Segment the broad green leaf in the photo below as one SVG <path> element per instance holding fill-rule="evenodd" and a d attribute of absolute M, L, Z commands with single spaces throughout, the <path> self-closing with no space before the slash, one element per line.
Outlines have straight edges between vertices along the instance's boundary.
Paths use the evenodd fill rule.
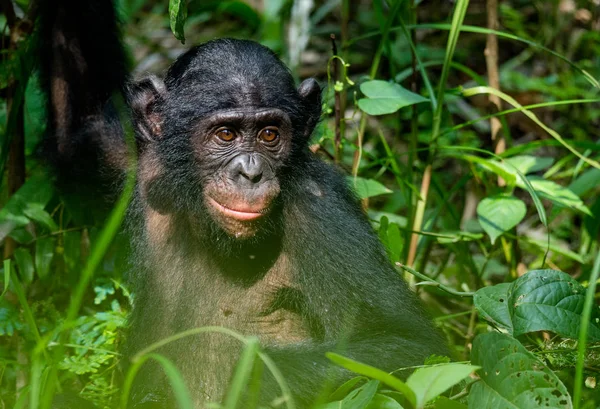
<path fill-rule="evenodd" d="M 482 317 L 500 327 L 506 329 L 512 334 L 513 332 L 513 327 L 508 306 L 509 300 L 508 292 L 513 283 L 502 283 L 497 285 L 481 288 L 474 295 L 474 304 L 477 310 Z"/>
<path fill-rule="evenodd" d="M 483 367 L 479 372 L 481 380 L 472 385 L 468 400 L 470 409 L 572 409 L 571 399 L 565 387 L 552 371 L 530 353 L 515 339 L 507 335 L 498 333 L 488 333 L 477 336 L 474 341 L 471 357 L 472 363 Z"/>
<path fill-rule="evenodd" d="M 588 215 L 593 215 L 577 195 L 567 188 L 557 184 L 555 182 L 538 177 L 531 176 L 527 178 L 536 192 L 541 196 L 557 204 L 568 208 L 572 208 L 580 211 Z M 525 184 L 519 177 L 517 180 L 517 186 L 523 189 L 526 189 Z"/>
<path fill-rule="evenodd" d="M 53 232 L 59 228 L 54 221 L 49 213 L 44 210 L 45 205 L 37 203 L 31 203 L 22 211 L 29 219 L 37 222 L 41 224 L 49 230 Z"/>
<path fill-rule="evenodd" d="M 34 266 L 33 259 L 30 253 L 27 249 L 23 248 L 19 248 L 14 251 L 14 256 L 19 272 L 21 280 L 24 284 L 30 284 L 33 280 L 34 270 Z"/>
<path fill-rule="evenodd" d="M 578 336 L 586 289 L 575 280 L 565 273 L 554 270 L 533 270 L 522 276 L 512 283 L 506 283 L 480 289 L 474 294 L 474 304 L 483 317 L 500 327 L 509 331 L 512 335 L 517 336 L 536 331 L 551 331 L 568 338 L 577 338 Z M 600 307 L 596 306 L 592 312 L 589 329 L 590 341 L 600 341 Z"/>
<path fill-rule="evenodd" d="M 513 156 L 515 157 L 506 158 L 505 161 L 516 168 L 523 174 L 527 174 L 537 172 L 547 168 L 551 166 L 554 162 L 554 158 L 550 157 L 540 157 L 528 155 Z M 511 166 L 507 166 L 507 170 L 511 171 L 510 170 Z M 518 174 L 513 170 L 515 176 Z"/>
<path fill-rule="evenodd" d="M 440 396 L 433 404 L 433 408 L 431 409 L 467 409 L 466 405 L 456 400 L 452 400 L 444 396 Z"/>
<path fill-rule="evenodd" d="M 342 408 L 347 409 L 365 409 L 370 404 L 374 397 L 376 393 L 379 386 L 379 381 L 371 380 L 364 385 L 357 389 L 353 391 L 342 400 Z"/>
<path fill-rule="evenodd" d="M 591 168 L 584 172 L 578 177 L 568 186 L 569 190 L 570 190 L 580 197 L 586 193 L 590 190 L 600 185 L 600 170 L 595 168 Z"/>
<path fill-rule="evenodd" d="M 35 175 L 28 179 L 25 183 L 8 201 L 4 207 L 0 211 L 0 242 L 17 227 L 27 225 L 30 219 L 25 215 L 25 210 L 32 207 L 44 208 L 53 195 L 53 186 L 51 181 L 47 175 Z"/>
<path fill-rule="evenodd" d="M 404 409 L 397 401 L 390 397 L 380 394 L 376 394 L 370 403 L 367 407 L 367 409 Z"/>
<path fill-rule="evenodd" d="M 546 270 L 533 270 L 522 276 L 514 282 L 509 290 L 509 309 L 512 319 L 515 337 L 534 331 L 552 331 L 564 337 L 576 339 L 578 337 L 581 317 L 586 291 L 584 287 L 565 273 L 550 269 Z M 592 312 L 588 335 L 591 341 L 600 341 L 600 307 L 596 305 Z"/>
<path fill-rule="evenodd" d="M 368 198 L 380 195 L 393 193 L 392 191 L 380 183 L 372 179 L 367 179 L 359 177 L 354 178 L 352 177 L 347 178 L 353 186 L 357 194 L 360 199 Z"/>
<path fill-rule="evenodd" d="M 328 400 L 333 401 L 338 401 L 342 399 L 350 393 L 359 382 L 369 380 L 366 378 L 361 376 L 357 376 L 352 378 L 344 383 L 339 387 L 332 393 L 330 395 Z"/>
<path fill-rule="evenodd" d="M 364 409 L 372 407 L 371 404 L 376 394 L 380 382 L 372 379 L 360 387 L 350 392 L 341 400 L 317 406 L 315 409 Z"/>
<path fill-rule="evenodd" d="M 187 18 L 187 0 L 169 0 L 169 7 L 170 27 L 175 37 L 179 40 L 184 44 L 185 43 L 184 26 L 185 22 Z"/>
<path fill-rule="evenodd" d="M 514 227 L 526 216 L 526 206 L 524 202 L 512 196 L 499 195 L 486 198 L 481 201 L 477 207 L 477 211 L 478 219 L 483 229 L 490 237 L 492 245 L 498 237 Z"/>
<path fill-rule="evenodd" d="M 370 115 L 381 115 L 393 113 L 404 107 L 428 101 L 429 100 L 404 88 L 398 84 L 379 80 L 371 80 L 360 85 L 361 92 L 368 98 L 363 98 L 358 101 L 359 108 Z"/>
<path fill-rule="evenodd" d="M 343 367 L 355 373 L 375 379 L 401 392 L 414 407 L 416 403 L 416 397 L 413 391 L 404 382 L 390 374 L 379 369 L 373 367 L 353 360 L 334 353 L 328 352 L 326 354 L 327 358 L 338 365 Z"/>
<path fill-rule="evenodd" d="M 445 364 L 417 369 L 407 380 L 406 385 L 412 389 L 416 396 L 417 403 L 416 408 L 422 408 L 429 402 L 465 378 L 479 368 L 475 366 L 455 363 Z"/>
<path fill-rule="evenodd" d="M 39 278 L 41 279 L 45 278 L 48 274 L 53 257 L 54 253 L 55 245 L 53 237 L 44 237 L 40 238 L 36 241 L 35 258 L 35 267 Z"/>

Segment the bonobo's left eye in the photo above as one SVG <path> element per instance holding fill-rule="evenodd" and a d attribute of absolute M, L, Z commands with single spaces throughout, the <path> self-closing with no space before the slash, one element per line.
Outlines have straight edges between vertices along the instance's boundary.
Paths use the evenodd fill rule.
<path fill-rule="evenodd" d="M 232 141 L 235 137 L 235 133 L 231 130 L 227 128 L 219 128 L 215 134 L 219 139 L 223 141 L 228 142 Z"/>
<path fill-rule="evenodd" d="M 277 128 L 275 127 L 267 127 L 260 131 L 258 136 L 263 142 L 272 143 L 276 141 L 279 137 L 279 132 Z"/>

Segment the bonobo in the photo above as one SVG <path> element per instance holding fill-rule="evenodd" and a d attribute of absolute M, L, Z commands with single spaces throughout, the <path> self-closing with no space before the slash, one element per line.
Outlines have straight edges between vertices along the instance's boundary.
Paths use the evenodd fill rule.
<path fill-rule="evenodd" d="M 283 372 L 300 407 L 308 407 L 326 381 L 341 382 L 352 374 L 330 365 L 324 354 L 332 350 L 387 371 L 423 363 L 431 353 L 446 353 L 443 339 L 422 311 L 418 301 L 394 269 L 342 174 L 310 153 L 308 141 L 321 115 L 321 91 L 316 81 L 309 78 L 296 87 L 287 68 L 272 51 L 254 42 L 230 39 L 214 40 L 193 48 L 176 60 L 163 80 L 152 76 L 137 82 L 129 82 L 111 2 L 103 0 L 60 0 L 42 10 L 41 72 L 48 96 L 50 134 L 45 142 L 64 186 L 88 177 L 101 192 L 118 185 L 128 164 L 124 134 L 110 96 L 122 92 L 128 105 L 137 145 L 137 188 L 127 216 L 127 232 L 131 238 L 131 283 L 135 296 L 125 355 L 130 356 L 155 342 L 185 330 L 205 326 L 220 326 L 258 337 L 263 348 Z M 239 342 L 221 333 L 201 333 L 166 344 L 158 352 L 173 361 L 182 374 L 197 406 L 222 399 L 241 349 Z M 166 376 L 158 365 L 147 364 L 138 376 L 133 395 L 133 407 L 175 407 Z M 260 401 L 266 404 L 282 392 L 266 369 L 262 375 Z"/>

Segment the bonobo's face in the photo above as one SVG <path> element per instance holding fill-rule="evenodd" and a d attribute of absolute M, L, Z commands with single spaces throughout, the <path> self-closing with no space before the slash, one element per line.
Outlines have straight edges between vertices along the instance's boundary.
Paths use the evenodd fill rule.
<path fill-rule="evenodd" d="M 140 153 L 140 184 L 142 197 L 149 206 L 160 213 L 174 213 L 191 218 L 191 223 L 216 227 L 234 239 L 252 238 L 263 228 L 275 222 L 273 216 L 281 205 L 280 194 L 283 178 L 292 173 L 301 171 L 298 159 L 307 149 L 307 143 L 321 112 L 320 88 L 314 79 L 305 80 L 297 89 L 288 70 L 270 50 L 254 42 L 227 39 L 212 41 L 188 51 L 171 66 L 164 82 L 152 77 L 131 85 L 129 97 Z"/>
<path fill-rule="evenodd" d="M 279 109 L 269 108 L 237 108 L 217 111 L 199 121 L 192 137 L 192 145 L 202 184 L 202 199 L 207 210 L 215 223 L 231 236 L 237 238 L 253 237 L 270 216 L 280 192 L 280 180 L 283 164 L 290 152 L 292 141 L 292 124 L 287 114 Z"/>

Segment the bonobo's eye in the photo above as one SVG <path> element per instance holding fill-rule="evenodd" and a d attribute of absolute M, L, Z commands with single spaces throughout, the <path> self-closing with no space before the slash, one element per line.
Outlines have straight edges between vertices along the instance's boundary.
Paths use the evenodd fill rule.
<path fill-rule="evenodd" d="M 263 142 L 272 143 L 276 141 L 279 137 L 279 132 L 277 128 L 275 127 L 267 127 L 260 131 L 258 136 Z"/>
<path fill-rule="evenodd" d="M 235 133 L 231 130 L 227 128 L 221 128 L 217 130 L 215 134 L 219 139 L 223 141 L 228 142 L 232 141 L 235 137 Z"/>

